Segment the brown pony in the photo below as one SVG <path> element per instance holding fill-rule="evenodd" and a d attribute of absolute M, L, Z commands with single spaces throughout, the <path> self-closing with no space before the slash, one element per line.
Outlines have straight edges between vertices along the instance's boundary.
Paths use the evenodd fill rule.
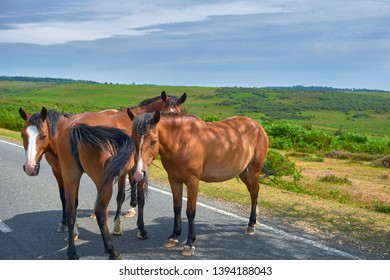
<path fill-rule="evenodd" d="M 259 178 L 268 148 L 268 138 L 263 128 L 255 121 L 246 117 L 233 117 L 222 121 L 207 123 L 194 116 L 184 116 L 176 114 L 161 114 L 157 111 L 153 113 L 146 113 L 135 118 L 129 113 L 130 118 L 134 120 L 132 136 L 135 143 L 138 156 L 137 168 L 134 177 L 140 181 L 147 173 L 149 165 L 159 152 L 161 161 L 167 173 L 173 196 L 174 222 L 173 232 L 164 246 L 169 248 L 176 246 L 182 230 L 181 221 L 182 196 L 183 192 L 183 182 L 187 187 L 187 215 L 189 226 L 187 240 L 182 253 L 186 256 L 193 255 L 195 250 L 194 244 L 196 239 L 194 222 L 199 180 L 207 182 L 218 182 L 225 181 L 238 176 L 246 185 L 251 197 L 251 211 L 248 224 L 245 233 L 251 235 L 255 233 L 257 202 L 259 187 Z"/>
<path fill-rule="evenodd" d="M 62 232 L 66 231 L 65 214 L 65 201 L 62 178 L 58 162 L 57 141 L 58 137 L 58 133 L 61 129 L 63 125 L 68 119 L 70 115 L 60 113 L 53 110 L 48 110 L 44 107 L 42 107 L 41 111 L 30 115 L 21 108 L 19 109 L 19 113 L 25 123 L 21 133 L 23 140 L 23 144 L 25 151 L 26 160 L 23 165 L 23 169 L 28 176 L 36 176 L 39 174 L 40 162 L 44 154 L 47 161 L 52 168 L 52 172 L 56 179 L 58 186 L 62 207 L 62 219 L 57 231 Z M 78 237 L 77 230 L 74 238 Z"/>
<path fill-rule="evenodd" d="M 86 124 L 74 124 L 68 120 L 59 134 L 57 146 L 58 146 L 58 157 L 64 184 L 64 191 L 66 202 L 66 206 L 65 210 L 68 229 L 68 259 L 78 259 L 74 242 L 73 234 L 76 217 L 77 199 L 80 180 L 83 173 L 87 174 L 95 184 L 98 192 L 94 210 L 104 243 L 105 250 L 109 255 L 109 259 L 119 259 L 120 255 L 114 248 L 107 225 L 107 208 L 113 192 L 112 187 L 114 178 L 104 176 L 104 168 L 109 161 L 114 159 L 121 164 L 121 169 L 117 169 L 117 176 L 126 176 L 134 166 L 134 155 L 135 149 L 133 141 L 128 134 L 117 128 L 101 126 L 90 126 Z"/>
<path fill-rule="evenodd" d="M 96 218 L 101 231 L 105 249 L 111 259 L 121 258 L 111 242 L 107 226 L 107 206 L 112 194 L 112 179 L 118 177 L 117 212 L 115 218 L 115 228 L 120 228 L 120 209 L 125 197 L 125 185 L 126 175 L 132 176 L 131 168 L 133 167 L 134 160 L 131 148 L 126 148 L 117 142 L 124 138 L 130 138 L 132 122 L 128 116 L 128 111 L 137 114 L 157 108 L 174 112 L 182 110 L 180 105 L 186 100 L 186 94 L 182 95 L 180 99 L 171 96 L 167 97 L 164 91 L 161 97 L 146 101 L 136 107 L 120 110 L 116 112 L 110 112 L 109 116 L 96 113 L 81 113 L 70 118 L 63 127 L 59 135 L 57 144 L 60 167 L 63 180 L 66 203 L 66 218 L 69 236 L 72 236 L 75 220 L 77 206 L 76 202 L 81 175 L 85 172 L 94 182 L 98 191 L 98 196 L 95 207 Z M 139 231 L 138 237 L 143 239 L 148 237 L 144 225 L 143 217 L 144 195 L 144 184 L 139 182 L 137 199 L 139 211 L 137 221 Z M 113 159 L 122 160 L 121 168 L 115 168 L 115 175 L 104 179 L 105 167 L 109 162 L 117 162 Z M 69 238 L 68 255 L 69 259 L 78 259 L 77 255 L 74 240 Z M 118 138 L 112 138 L 109 134 L 118 135 Z M 108 133 L 109 128 L 113 131 Z M 125 140 L 130 145 L 130 141 Z"/>

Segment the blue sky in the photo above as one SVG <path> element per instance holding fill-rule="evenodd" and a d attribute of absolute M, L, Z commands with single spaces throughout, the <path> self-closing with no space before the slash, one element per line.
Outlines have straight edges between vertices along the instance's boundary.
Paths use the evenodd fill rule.
<path fill-rule="evenodd" d="M 172 85 L 222 86 L 245 86 L 250 87 L 303 85 L 329 86 L 351 88 L 366 88 L 390 90 L 390 0 L 363 1 L 359 0 L 332 0 L 326 1 L 304 0 L 279 0 L 235 1 L 231 0 L 201 1 L 155 0 L 151 1 L 107 0 L 0 0 L 0 75 L 52 77 L 91 80 L 100 82 Z"/>

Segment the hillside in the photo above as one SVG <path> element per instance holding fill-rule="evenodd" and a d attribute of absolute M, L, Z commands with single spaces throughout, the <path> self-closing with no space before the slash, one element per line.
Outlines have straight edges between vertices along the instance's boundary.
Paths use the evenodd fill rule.
<path fill-rule="evenodd" d="M 0 78 L 0 104 L 2 108 L 0 113 L 18 117 L 17 110 L 22 107 L 29 111 L 37 111 L 43 106 L 60 111 L 75 113 L 86 111 L 96 111 L 109 108 L 116 108 L 132 106 L 146 98 L 158 95 L 163 89 L 169 94 L 177 95 L 187 91 L 188 99 L 185 105 L 188 113 L 197 115 L 212 120 L 216 120 L 229 117 L 233 115 L 246 115 L 262 122 L 267 121 L 277 122 L 284 121 L 294 122 L 315 127 L 380 136 L 390 136 L 390 92 L 357 90 L 346 90 L 318 87 L 310 87 L 238 88 L 234 87 L 230 88 L 193 87 L 175 86 L 139 85 L 124 85 L 102 84 L 64 79 L 8 77 L 9 81 L 4 81 L 7 77 L 3 77 L 3 81 Z M 24 81 L 13 81 L 18 78 Z"/>

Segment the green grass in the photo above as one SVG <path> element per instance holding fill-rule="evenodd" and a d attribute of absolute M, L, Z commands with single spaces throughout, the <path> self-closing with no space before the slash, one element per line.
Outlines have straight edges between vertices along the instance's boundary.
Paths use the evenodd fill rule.
<path fill-rule="evenodd" d="M 147 98 L 157 96 L 164 90 L 169 94 L 180 95 L 185 91 L 188 95 L 188 99 L 184 106 L 188 113 L 206 117 L 212 114 L 222 119 L 235 115 L 246 115 L 256 120 L 264 121 L 269 120 L 274 122 L 284 120 L 308 124 L 314 127 L 363 133 L 372 135 L 385 136 L 390 135 L 390 92 L 358 92 L 302 90 L 298 89 L 232 88 L 142 85 L 88 84 L 64 84 L 37 82 L 16 82 L 0 81 L 0 104 L 3 110 L 16 114 L 16 111 L 20 106 L 31 111 L 37 111 L 43 106 L 52 109 L 73 113 L 78 113 L 84 111 L 96 111 L 104 109 L 126 107 L 132 106 Z"/>

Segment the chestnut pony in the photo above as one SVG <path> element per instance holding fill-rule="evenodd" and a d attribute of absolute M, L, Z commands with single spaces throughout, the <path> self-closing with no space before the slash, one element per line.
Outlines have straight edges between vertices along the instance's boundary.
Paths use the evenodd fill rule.
<path fill-rule="evenodd" d="M 137 167 L 134 176 L 136 180 L 141 180 L 147 174 L 149 165 L 159 152 L 161 161 L 167 173 L 173 196 L 174 224 L 173 231 L 164 247 L 175 247 L 182 230 L 181 218 L 183 183 L 187 186 L 187 208 L 186 213 L 189 225 L 187 240 L 182 252 L 183 256 L 192 256 L 195 251 L 194 243 L 196 238 L 194 221 L 195 217 L 199 180 L 207 182 L 222 182 L 238 176 L 245 184 L 250 194 L 251 202 L 251 211 L 248 225 L 244 233 L 251 235 L 255 232 L 257 201 L 259 189 L 259 178 L 269 145 L 266 133 L 258 123 L 247 117 L 239 116 L 216 122 L 207 123 L 194 116 L 174 114 L 165 114 L 157 111 L 153 113 L 145 113 L 137 117 L 129 114 L 130 118 L 133 119 L 132 137 L 136 146 L 138 157 Z"/>
<path fill-rule="evenodd" d="M 125 197 L 125 181 L 127 175 L 131 176 L 134 163 L 133 143 L 130 137 L 132 122 L 127 113 L 139 114 L 157 107 L 171 112 L 181 111 L 181 104 L 186 100 L 186 93 L 179 98 L 168 96 L 163 92 L 161 97 L 141 103 L 140 106 L 120 110 L 109 115 L 109 116 L 91 112 L 83 113 L 73 116 L 64 124 L 58 136 L 57 146 L 59 163 L 64 186 L 66 204 L 65 211 L 69 237 L 73 234 L 77 208 L 77 198 L 80 180 L 83 173 L 87 174 L 94 182 L 98 191 L 95 207 L 95 213 L 102 237 L 106 253 L 108 253 L 110 259 L 117 259 L 121 257 L 114 247 L 109 234 L 107 224 L 107 209 L 112 193 L 112 182 L 114 178 L 118 178 L 117 212 L 114 220 L 116 228 L 120 227 L 120 217 L 118 213 Z M 137 199 L 138 203 L 138 213 L 137 224 L 139 232 L 138 237 L 143 239 L 148 237 L 144 227 L 143 214 L 145 184 L 141 183 L 137 185 L 138 191 Z M 73 237 L 68 239 L 68 259 L 78 259 Z M 116 174 L 104 178 L 106 165 L 110 162 L 118 162 L 120 168 L 114 167 Z"/>

